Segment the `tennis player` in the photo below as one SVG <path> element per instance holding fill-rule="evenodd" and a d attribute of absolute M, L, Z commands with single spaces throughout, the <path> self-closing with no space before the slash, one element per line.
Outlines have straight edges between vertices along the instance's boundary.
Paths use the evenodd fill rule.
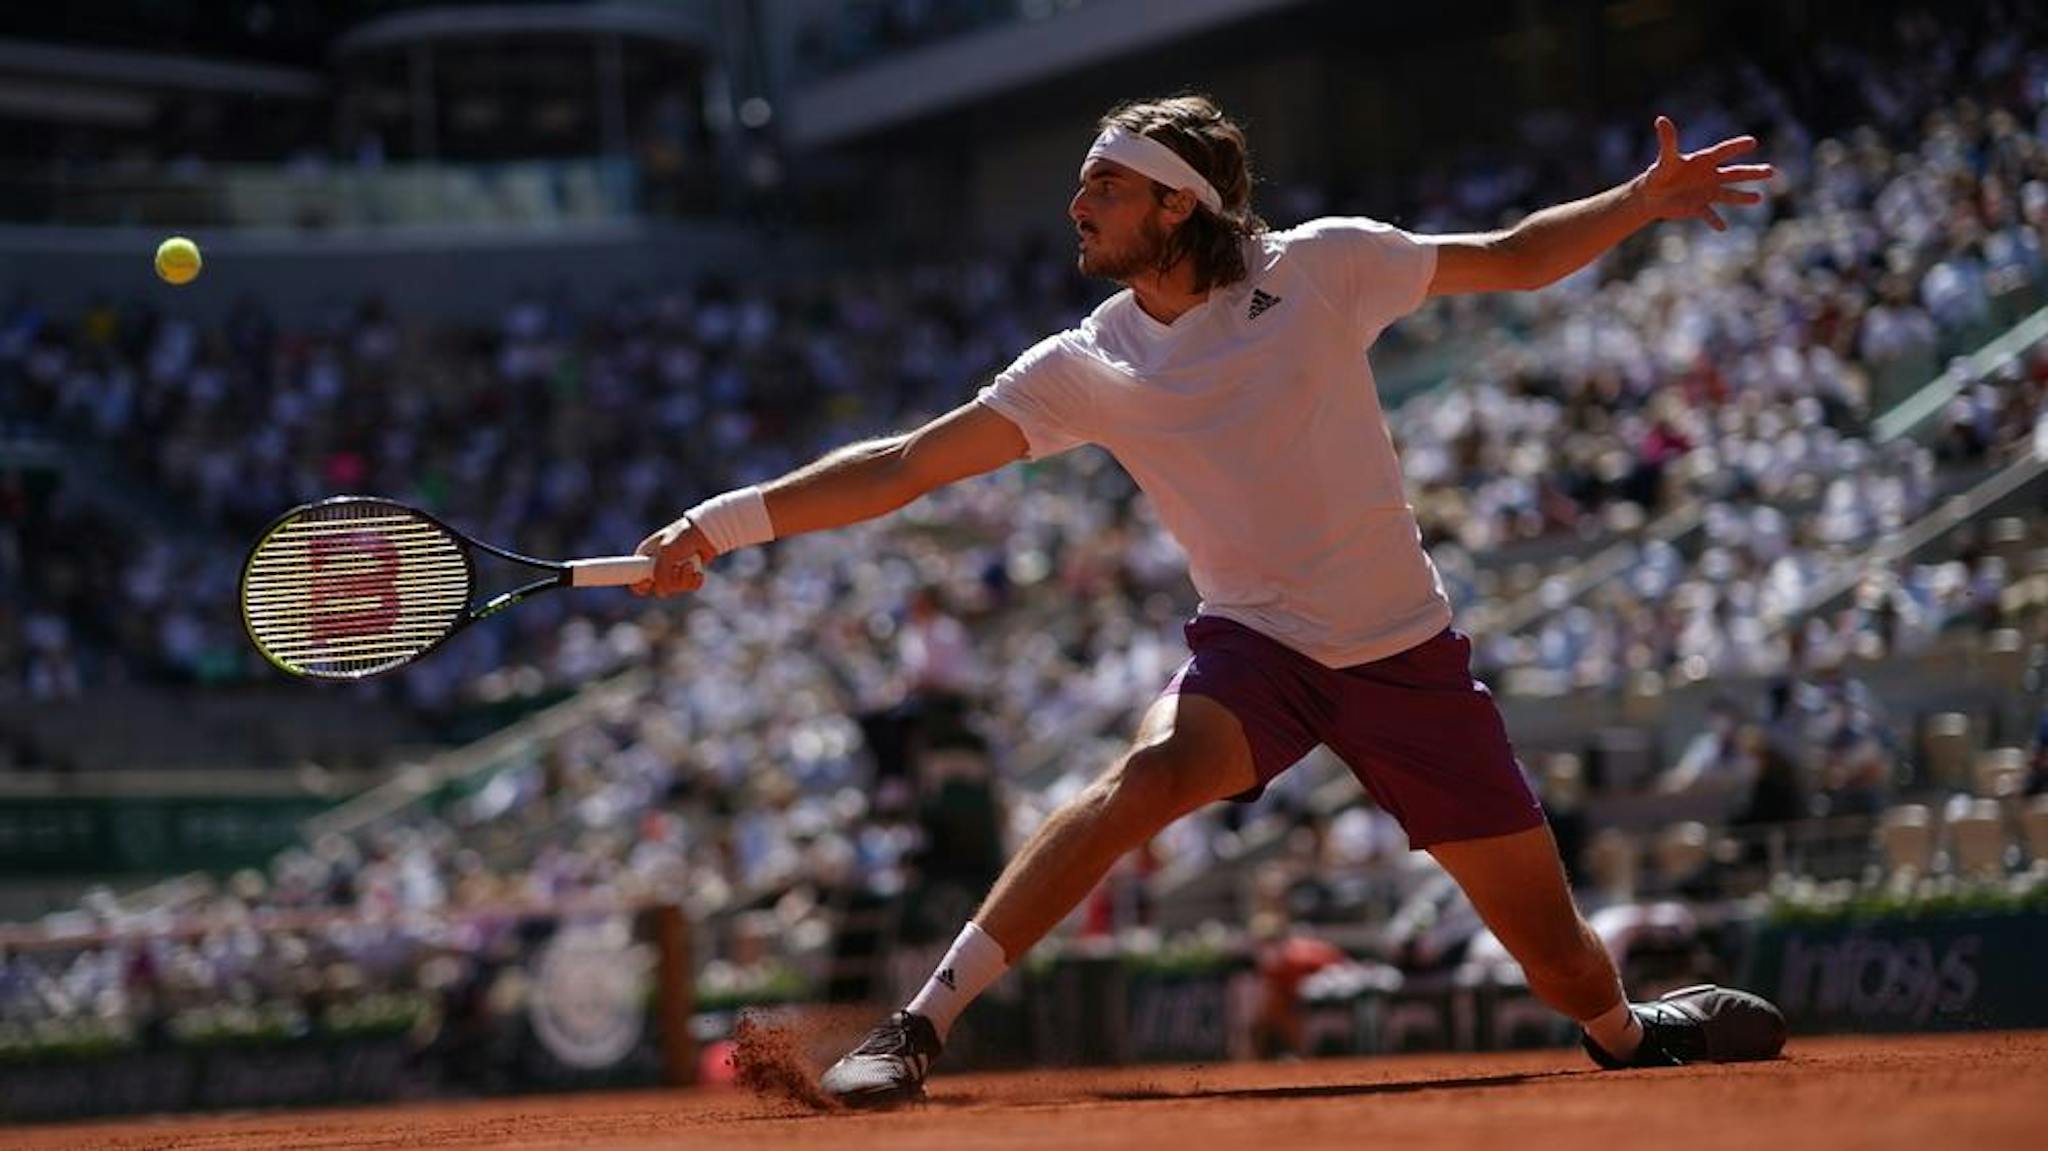
<path fill-rule="evenodd" d="M 640 594 L 689 592 L 703 579 L 686 561 L 881 516 L 940 486 L 1023 459 L 1042 459 L 1090 442 L 1107 448 L 1147 494 L 1186 553 L 1201 607 L 1184 631 L 1192 656 L 1143 715 L 1130 751 L 1037 830 L 1004 871 L 921 991 L 822 1076 L 824 1091 L 852 1106 L 884 1106 L 917 1098 L 958 1014 L 1073 909 L 1119 858 L 1195 808 L 1219 800 L 1248 801 L 1320 742 L 1342 757 L 1366 789 L 1456 879 L 1546 1003 L 1580 1023 L 1590 1058 L 1609 1069 L 1773 1057 L 1785 1038 L 1782 1016 L 1760 997 L 1710 985 L 1631 1005 L 1610 957 L 1578 913 L 1539 803 L 1524 779 L 1491 694 L 1469 673 L 1470 650 L 1420 538 L 1366 354 L 1381 331 L 1434 295 L 1539 288 L 1572 273 L 1653 220 L 1692 219 L 1722 230 L 1721 205 L 1756 203 L 1771 166 L 1727 163 L 1757 146 L 1748 136 L 1681 154 L 1673 122 L 1657 117 L 1658 157 L 1641 175 L 1597 195 L 1537 212 L 1507 231 L 1422 237 L 1367 218 L 1325 218 L 1276 233 L 1253 213 L 1245 134 L 1208 97 L 1184 96 L 1121 105 L 1106 115 L 1084 158 L 1068 213 L 1077 229 L 1080 270 L 1124 286 L 1080 324 L 1030 347 L 970 402 L 910 433 L 845 447 L 778 480 L 700 503 L 639 546 L 659 563 Z"/>

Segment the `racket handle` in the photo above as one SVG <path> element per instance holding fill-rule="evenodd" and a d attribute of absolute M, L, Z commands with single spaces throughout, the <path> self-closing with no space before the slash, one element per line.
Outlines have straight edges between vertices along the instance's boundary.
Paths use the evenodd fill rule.
<path fill-rule="evenodd" d="M 627 586 L 654 577 L 655 560 L 650 556 L 634 555 L 582 559 L 567 561 L 570 587 L 596 587 Z M 692 568 L 701 572 L 701 562 L 694 556 L 687 561 Z"/>

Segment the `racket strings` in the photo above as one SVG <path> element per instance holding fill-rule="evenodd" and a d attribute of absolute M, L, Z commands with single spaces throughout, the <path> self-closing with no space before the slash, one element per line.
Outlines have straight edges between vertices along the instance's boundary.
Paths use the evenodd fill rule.
<path fill-rule="evenodd" d="M 325 678 L 356 678 L 399 665 L 434 645 L 460 622 L 471 591 L 470 566 L 458 541 L 437 524 L 376 503 L 343 503 L 314 506 L 271 531 L 249 559 L 243 579 L 243 606 L 250 633 L 268 658 L 291 672 Z"/>

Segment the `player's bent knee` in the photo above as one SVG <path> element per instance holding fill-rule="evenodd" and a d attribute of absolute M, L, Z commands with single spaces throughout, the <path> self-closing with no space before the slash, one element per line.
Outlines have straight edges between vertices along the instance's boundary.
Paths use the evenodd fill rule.
<path fill-rule="evenodd" d="M 1214 761 L 1184 741 L 1170 740 L 1163 743 L 1137 748 L 1128 753 L 1114 771 L 1113 802 L 1119 807 L 1157 817 L 1161 825 L 1220 796 Z"/>
<path fill-rule="evenodd" d="M 1111 813 L 1125 820 L 1139 820 L 1167 810 L 1173 804 L 1175 787 L 1169 760 L 1154 753 L 1149 748 L 1130 752 L 1113 767 L 1104 780 L 1104 803 Z"/>
<path fill-rule="evenodd" d="M 1105 777 L 1102 798 L 1107 814 L 1122 824 L 1144 825 L 1136 829 L 1138 834 L 1150 834 L 1179 814 L 1187 784 L 1176 772 L 1177 758 L 1151 747 L 1129 752 Z"/>

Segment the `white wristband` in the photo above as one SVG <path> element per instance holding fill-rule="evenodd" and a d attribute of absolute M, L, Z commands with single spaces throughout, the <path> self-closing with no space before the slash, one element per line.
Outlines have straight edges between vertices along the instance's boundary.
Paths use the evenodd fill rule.
<path fill-rule="evenodd" d="M 718 553 L 722 555 L 739 548 L 769 542 L 776 538 L 761 490 L 757 485 L 725 493 L 694 506 L 685 513 L 685 518 L 700 529 Z"/>

